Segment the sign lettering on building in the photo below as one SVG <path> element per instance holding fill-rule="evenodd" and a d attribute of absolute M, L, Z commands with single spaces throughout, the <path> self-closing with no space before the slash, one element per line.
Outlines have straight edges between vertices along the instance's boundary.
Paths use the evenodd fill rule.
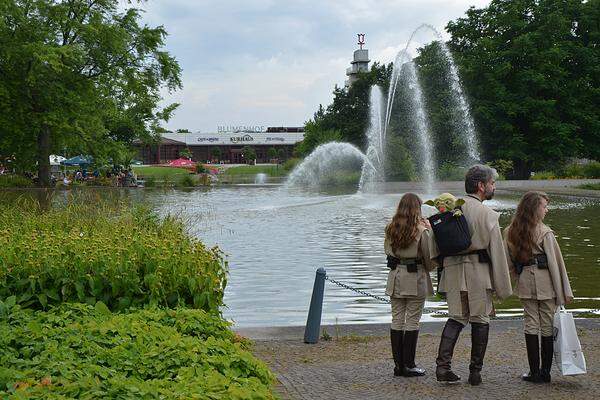
<path fill-rule="evenodd" d="M 230 137 L 230 142 L 235 143 L 247 142 L 251 142 L 255 139 L 251 136 L 247 134 L 248 135 L 238 136 L 234 136 Z"/>

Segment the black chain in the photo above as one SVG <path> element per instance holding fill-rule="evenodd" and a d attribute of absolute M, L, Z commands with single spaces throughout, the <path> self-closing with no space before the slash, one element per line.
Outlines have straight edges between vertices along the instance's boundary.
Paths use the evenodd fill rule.
<path fill-rule="evenodd" d="M 390 304 L 392 302 L 387 298 L 386 298 L 376 295 L 367 292 L 356 288 L 354 288 L 348 285 L 331 278 L 327 276 L 326 274 L 325 279 L 343 288 L 350 290 L 368 297 L 370 297 L 383 302 Z"/>

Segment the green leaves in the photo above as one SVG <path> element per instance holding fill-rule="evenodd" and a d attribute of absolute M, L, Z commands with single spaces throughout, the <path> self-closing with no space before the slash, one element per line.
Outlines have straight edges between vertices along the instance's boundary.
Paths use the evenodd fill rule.
<path fill-rule="evenodd" d="M 154 308 L 142 310 L 130 310 L 127 314 L 112 313 L 100 302 L 93 306 L 78 304 L 64 304 L 44 312 L 14 308 L 0 317 L 0 397 L 31 398 L 119 398 L 123 399 L 160 398 L 186 399 L 191 398 L 255 398 L 274 399 L 271 388 L 274 377 L 264 364 L 253 357 L 228 328 L 228 323 L 218 317 L 199 310 L 179 309 L 171 310 Z"/>
<path fill-rule="evenodd" d="M 119 206 L 115 209 L 96 202 L 86 206 L 73 205 L 60 210 L 55 209 L 40 215 L 34 207 L 4 204 L 0 205 L 0 293 L 0 299 L 15 295 L 16 302 L 23 307 L 42 309 L 67 301 L 84 302 L 92 305 L 101 300 L 110 310 L 122 310 L 133 305 L 138 306 L 148 304 L 171 306 L 186 305 L 217 313 L 223 302 L 223 295 L 226 282 L 226 264 L 220 251 L 205 248 L 203 244 L 187 235 L 181 222 L 173 218 L 160 220 L 145 207 L 129 208 Z"/>

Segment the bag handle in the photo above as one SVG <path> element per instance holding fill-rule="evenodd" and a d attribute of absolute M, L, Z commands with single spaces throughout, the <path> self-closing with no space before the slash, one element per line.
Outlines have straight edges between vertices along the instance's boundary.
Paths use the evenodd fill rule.
<path fill-rule="evenodd" d="M 567 311 L 564 305 L 560 305 L 559 308 L 559 312 L 562 313 L 567 313 Z"/>

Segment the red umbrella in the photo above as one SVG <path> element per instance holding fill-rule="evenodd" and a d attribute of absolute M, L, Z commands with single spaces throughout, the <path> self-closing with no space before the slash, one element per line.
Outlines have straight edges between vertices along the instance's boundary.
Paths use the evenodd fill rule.
<path fill-rule="evenodd" d="M 194 166 L 195 162 L 189 159 L 183 158 L 178 158 L 180 159 L 173 160 L 168 163 L 168 166 L 177 167 L 185 167 Z"/>

